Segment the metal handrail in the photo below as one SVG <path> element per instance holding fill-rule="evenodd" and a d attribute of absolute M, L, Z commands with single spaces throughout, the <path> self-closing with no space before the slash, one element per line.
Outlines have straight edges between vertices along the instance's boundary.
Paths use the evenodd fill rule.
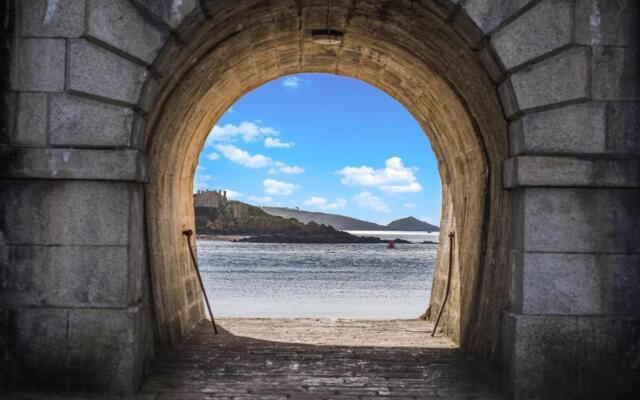
<path fill-rule="evenodd" d="M 452 272 L 452 258 L 454 242 L 453 238 L 455 235 L 452 231 L 448 236 L 450 240 L 449 259 L 448 277 L 447 279 L 446 286 L 445 295 L 436 320 L 434 326 L 431 336 L 433 337 L 435 334 L 443 312 L 445 306 L 449 296 L 450 288 L 450 284 Z"/>
<path fill-rule="evenodd" d="M 197 260 L 191 244 L 191 237 L 193 234 L 193 230 L 185 230 L 181 233 L 187 237 L 187 243 L 189 250 L 198 279 L 205 301 L 211 320 L 214 332 L 217 336 L 218 332 L 217 327 L 215 323 L 214 317 L 203 283 L 199 270 Z"/>

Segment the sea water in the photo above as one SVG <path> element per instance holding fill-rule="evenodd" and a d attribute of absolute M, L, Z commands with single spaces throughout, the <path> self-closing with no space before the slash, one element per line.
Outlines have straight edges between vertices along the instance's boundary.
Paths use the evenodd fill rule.
<path fill-rule="evenodd" d="M 420 243 L 425 241 L 438 242 L 439 232 L 410 231 L 358 231 L 355 230 L 351 231 L 345 231 L 351 234 L 359 236 L 372 236 L 387 240 L 401 239 L 416 243 Z"/>
<path fill-rule="evenodd" d="M 427 307 L 431 289 L 437 246 L 432 244 L 398 244 L 395 250 L 387 249 L 385 244 L 285 244 L 249 243 L 198 240 L 198 257 L 204 283 L 216 316 L 225 317 L 288 317 L 385 319 L 390 318 L 410 319 L 418 317 Z M 429 238 L 419 240 L 437 240 L 437 234 Z"/>

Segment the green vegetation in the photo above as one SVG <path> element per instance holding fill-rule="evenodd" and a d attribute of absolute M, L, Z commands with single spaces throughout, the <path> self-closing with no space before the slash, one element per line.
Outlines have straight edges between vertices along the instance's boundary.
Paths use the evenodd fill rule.
<path fill-rule="evenodd" d="M 373 237 L 361 237 L 337 230 L 331 226 L 310 222 L 305 224 L 294 218 L 285 218 L 268 214 L 260 208 L 244 203 L 236 201 L 227 201 L 220 207 L 195 207 L 196 232 L 200 235 L 228 235 L 251 236 L 241 241 L 264 242 L 299 243 L 386 243 L 386 241 Z M 405 241 L 396 241 L 400 243 Z"/>

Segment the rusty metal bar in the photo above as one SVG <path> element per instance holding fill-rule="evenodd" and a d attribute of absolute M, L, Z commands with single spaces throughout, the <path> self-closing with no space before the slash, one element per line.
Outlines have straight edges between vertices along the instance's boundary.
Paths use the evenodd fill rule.
<path fill-rule="evenodd" d="M 436 320 L 434 326 L 431 336 L 433 337 L 435 334 L 443 312 L 445 306 L 449 296 L 450 288 L 450 284 L 452 272 L 452 261 L 454 241 L 453 239 L 455 235 L 452 231 L 448 236 L 450 244 L 449 253 L 449 262 L 448 275 L 446 284 L 445 295 Z"/>
<path fill-rule="evenodd" d="M 193 230 L 185 230 L 181 233 L 186 236 L 189 250 L 201 289 L 204 297 L 205 301 L 211 320 L 214 332 L 217 336 L 218 332 L 217 327 L 215 323 L 214 316 L 212 312 L 211 308 L 199 270 L 197 260 L 194 253 L 191 242 L 191 237 L 193 234 Z"/>

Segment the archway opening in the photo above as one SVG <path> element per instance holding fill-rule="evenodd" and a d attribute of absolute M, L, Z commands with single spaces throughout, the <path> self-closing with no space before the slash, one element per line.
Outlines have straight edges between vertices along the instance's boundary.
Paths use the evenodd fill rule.
<path fill-rule="evenodd" d="M 220 3 L 211 10 L 211 19 L 193 35 L 199 40 L 160 60 L 168 71 L 156 106 L 149 116 L 144 140 L 148 149 L 150 184 L 147 190 L 147 218 L 152 287 L 157 337 L 162 344 L 179 341 L 204 314 L 201 301 L 181 232 L 194 227 L 192 187 L 198 156 L 212 125 L 239 98 L 253 89 L 276 78 L 296 73 L 329 73 L 351 77 L 367 82 L 387 93 L 406 107 L 427 133 L 437 158 L 442 179 L 442 215 L 440 224 L 442 236 L 455 231 L 455 249 L 452 259 L 451 294 L 441 322 L 445 333 L 461 346 L 482 358 L 499 364 L 501 313 L 508 301 L 506 238 L 509 209 L 508 194 L 501 189 L 500 167 L 507 154 L 506 125 L 494 86 L 473 49 L 451 26 L 442 7 L 432 2 L 407 5 L 388 2 L 379 4 L 336 2 L 316 5 L 275 1 L 267 5 L 260 2 Z M 437 261 L 430 310 L 440 310 L 447 285 L 449 261 L 441 256 Z M 331 16 L 331 28 L 340 34 L 339 40 L 317 40 L 317 31 L 326 26 L 328 12 Z M 440 255 L 448 253 L 448 241 L 440 239 Z"/>
<path fill-rule="evenodd" d="M 195 212 L 198 255 L 205 285 L 213 299 L 217 317 L 284 318 L 415 319 L 424 314 L 430 295 L 436 256 L 440 215 L 441 187 L 436 158 L 420 125 L 403 106 L 385 93 L 362 81 L 330 74 L 296 74 L 272 81 L 243 96 L 214 125 L 200 154 L 194 181 Z"/>

